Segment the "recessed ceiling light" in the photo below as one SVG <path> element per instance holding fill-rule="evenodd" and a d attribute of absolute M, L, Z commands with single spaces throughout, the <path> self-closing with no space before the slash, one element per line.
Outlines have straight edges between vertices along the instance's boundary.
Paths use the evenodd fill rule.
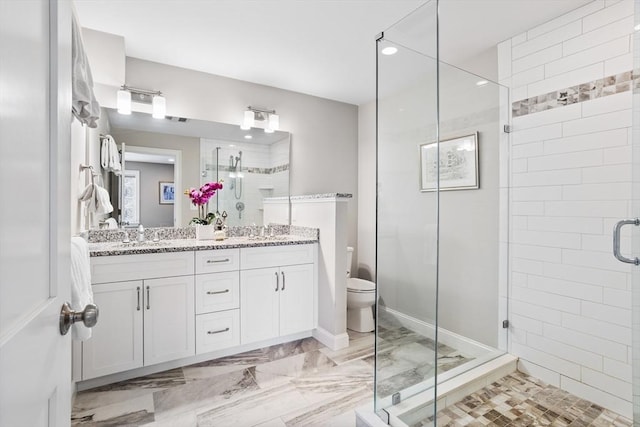
<path fill-rule="evenodd" d="M 486 80 L 479 80 L 481 81 L 477 81 L 476 84 L 478 86 L 483 86 L 488 84 L 489 82 Z"/>
<path fill-rule="evenodd" d="M 398 49 L 396 47 L 392 46 L 387 46 L 381 50 L 381 53 L 385 55 L 392 55 L 396 53 L 397 53 Z"/>
<path fill-rule="evenodd" d="M 233 147 L 232 148 L 236 146 L 233 144 L 229 144 L 229 147 Z"/>
<path fill-rule="evenodd" d="M 252 135 L 248 134 L 243 137 L 246 139 L 252 139 Z"/>
<path fill-rule="evenodd" d="M 168 161 L 171 162 L 175 162 L 175 159 L 173 158 L 168 158 Z"/>

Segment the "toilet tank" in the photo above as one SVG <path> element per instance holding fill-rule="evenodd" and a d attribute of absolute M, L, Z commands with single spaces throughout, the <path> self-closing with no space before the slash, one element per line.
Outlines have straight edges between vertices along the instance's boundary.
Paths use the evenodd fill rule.
<path fill-rule="evenodd" d="M 348 278 L 351 277 L 351 271 L 353 254 L 354 248 L 352 247 L 347 247 L 347 276 Z"/>

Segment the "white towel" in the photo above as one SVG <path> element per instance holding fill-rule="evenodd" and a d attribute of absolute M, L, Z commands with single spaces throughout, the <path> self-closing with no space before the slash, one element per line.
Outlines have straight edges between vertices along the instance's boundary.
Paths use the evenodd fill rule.
<path fill-rule="evenodd" d="M 86 206 L 89 212 L 93 214 L 107 214 L 113 212 L 113 207 L 111 203 L 109 193 L 102 187 L 96 184 L 90 183 L 92 184 L 87 185 L 79 197 L 79 200 L 87 202 Z"/>
<path fill-rule="evenodd" d="M 93 304 L 93 295 L 91 285 L 91 279 L 89 253 L 87 242 L 82 237 L 71 237 L 71 308 L 76 311 L 83 311 L 87 304 Z M 76 340 L 85 341 L 91 337 L 91 329 L 86 327 L 81 323 L 77 323 L 73 325 L 73 338 Z"/>
<path fill-rule="evenodd" d="M 118 227 L 117 221 L 113 218 L 108 218 L 105 222 L 107 226 L 107 229 L 117 229 Z"/>
<path fill-rule="evenodd" d="M 111 135 L 107 135 L 102 139 L 101 150 L 101 164 L 102 168 L 108 171 L 116 173 L 117 176 L 122 169 L 120 160 L 120 156 L 117 145 L 114 139 Z"/>
<path fill-rule="evenodd" d="M 75 117 L 83 124 L 87 124 L 88 127 L 93 128 L 98 127 L 96 122 L 100 117 L 100 107 L 95 97 L 93 90 L 93 82 L 92 75 L 84 47 L 80 27 L 74 14 L 72 21 L 72 111 Z"/>

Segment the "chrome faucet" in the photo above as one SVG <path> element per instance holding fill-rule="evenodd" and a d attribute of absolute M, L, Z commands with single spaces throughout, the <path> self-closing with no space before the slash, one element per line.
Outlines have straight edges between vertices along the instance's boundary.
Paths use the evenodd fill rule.
<path fill-rule="evenodd" d="M 129 235 L 127 230 L 126 229 L 122 229 L 124 236 L 122 243 L 130 243 Z"/>
<path fill-rule="evenodd" d="M 144 242 L 145 240 L 144 228 L 142 224 L 141 223 L 138 227 L 137 237 L 137 241 L 140 242 Z"/>

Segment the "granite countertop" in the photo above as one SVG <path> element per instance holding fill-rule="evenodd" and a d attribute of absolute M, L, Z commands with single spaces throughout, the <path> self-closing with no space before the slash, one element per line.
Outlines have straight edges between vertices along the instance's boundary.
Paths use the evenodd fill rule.
<path fill-rule="evenodd" d="M 95 257 L 102 256 L 125 255 L 159 253 L 191 251 L 223 249 L 258 247 L 290 245 L 306 244 L 310 244 L 318 242 L 318 237 L 307 237 L 295 235 L 279 235 L 269 238 L 230 237 L 222 241 L 208 240 L 197 240 L 192 238 L 184 239 L 178 239 L 162 240 L 155 242 L 148 240 L 142 243 L 133 242 L 129 243 L 115 242 L 102 242 L 88 243 L 90 256 Z"/>

